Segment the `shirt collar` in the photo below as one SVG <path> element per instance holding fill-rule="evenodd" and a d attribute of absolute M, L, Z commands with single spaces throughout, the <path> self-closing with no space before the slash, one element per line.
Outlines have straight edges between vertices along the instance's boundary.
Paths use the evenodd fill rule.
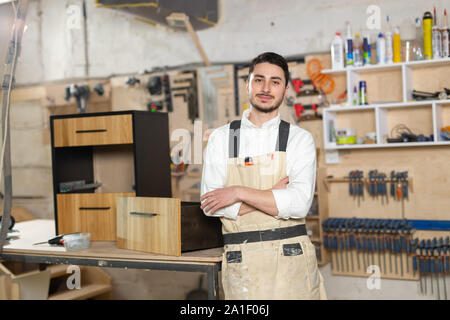
<path fill-rule="evenodd" d="M 254 124 L 248 119 L 251 109 L 251 107 L 245 110 L 244 110 L 242 118 L 241 127 L 259 128 Z M 280 116 L 279 112 L 278 112 L 276 117 L 263 123 L 262 127 L 260 128 L 278 128 L 279 125 L 281 120 L 280 121 Z"/>

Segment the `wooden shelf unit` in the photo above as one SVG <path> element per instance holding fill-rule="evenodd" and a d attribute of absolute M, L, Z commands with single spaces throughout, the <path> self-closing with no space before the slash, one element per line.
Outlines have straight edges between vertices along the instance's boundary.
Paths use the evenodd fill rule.
<path fill-rule="evenodd" d="M 407 62 L 384 65 L 374 65 L 336 70 L 323 70 L 322 73 L 340 75 L 345 74 L 348 94 L 347 106 L 340 107 L 336 106 L 323 109 L 324 148 L 328 150 L 374 148 L 433 146 L 450 145 L 450 141 L 444 141 L 439 134 L 440 128 L 450 125 L 450 99 L 444 100 L 432 100 L 414 101 L 411 93 L 415 90 L 434 92 L 450 86 L 450 79 L 448 75 L 450 71 L 450 58 L 436 60 Z M 361 144 L 339 145 L 332 141 L 332 130 L 339 128 L 354 128 L 358 137 L 364 137 L 367 132 L 375 132 L 377 139 L 375 144 Z M 417 134 L 421 133 L 427 136 L 433 135 L 433 141 L 425 142 L 395 143 L 387 143 L 386 138 L 390 136 L 391 132 L 395 125 L 400 123 L 406 125 Z M 367 98 L 370 105 L 352 105 L 353 97 L 353 88 L 358 85 L 360 80 L 365 80 L 367 84 Z"/>

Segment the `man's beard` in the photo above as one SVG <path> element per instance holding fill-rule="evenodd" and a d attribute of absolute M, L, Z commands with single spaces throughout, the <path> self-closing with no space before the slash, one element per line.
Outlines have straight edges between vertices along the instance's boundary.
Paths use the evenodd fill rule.
<path fill-rule="evenodd" d="M 260 105 L 259 106 L 253 98 L 250 99 L 250 100 L 252 107 L 253 107 L 257 110 L 264 113 L 270 113 L 278 109 L 282 103 L 283 102 L 283 98 L 282 98 L 278 101 L 274 101 L 274 103 L 272 106 L 268 107 L 264 107 Z"/>

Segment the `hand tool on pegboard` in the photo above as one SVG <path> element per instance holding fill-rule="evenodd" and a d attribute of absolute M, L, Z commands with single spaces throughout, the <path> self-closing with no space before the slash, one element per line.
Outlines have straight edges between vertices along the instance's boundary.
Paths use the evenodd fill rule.
<path fill-rule="evenodd" d="M 421 294 L 423 294 L 423 286 L 422 282 L 421 273 L 419 270 L 419 257 L 421 256 L 418 256 L 417 251 L 419 248 L 419 242 L 417 238 L 415 239 L 410 239 L 410 245 L 409 247 L 410 249 L 408 253 L 412 256 L 412 265 L 413 275 L 415 275 L 418 271 L 419 273 L 419 285 Z"/>
<path fill-rule="evenodd" d="M 164 93 L 164 102 L 166 106 L 166 108 L 168 112 L 172 112 L 173 110 L 173 106 L 171 93 L 170 78 L 168 74 L 164 74 L 162 77 L 162 85 Z"/>
<path fill-rule="evenodd" d="M 425 262 L 426 266 L 426 271 L 430 276 L 431 279 L 430 284 L 431 290 L 431 294 L 434 294 L 433 277 L 434 269 L 433 271 L 432 264 L 432 253 L 433 249 L 432 248 L 432 244 L 431 239 L 427 239 L 425 243 L 426 258 Z"/>
<path fill-rule="evenodd" d="M 303 80 L 299 78 L 295 78 L 297 79 L 291 79 L 291 83 L 293 88 L 296 93 L 296 96 L 299 97 L 310 96 L 314 96 L 319 95 L 319 92 L 312 81 L 313 80 Z M 311 85 L 313 89 L 309 88 L 302 88 L 306 85 Z"/>
<path fill-rule="evenodd" d="M 323 244 L 325 249 L 330 251 L 332 250 L 332 246 L 330 244 L 330 238 L 329 231 L 330 233 L 329 225 L 330 221 L 329 219 L 322 221 L 323 240 Z M 331 257 L 330 261 L 332 270 L 334 269 L 333 260 Z"/>
<path fill-rule="evenodd" d="M 419 285 L 421 294 L 428 294 L 427 285 L 428 277 L 430 277 L 430 291 L 439 301 L 442 297 L 444 300 L 448 300 L 447 292 L 446 275 L 448 274 L 450 266 L 448 253 L 449 251 L 450 238 L 447 236 L 445 240 L 441 237 L 439 239 L 435 237 L 432 239 L 423 239 L 419 241 L 417 238 L 411 241 L 412 250 L 416 250 L 412 257 L 413 259 L 413 269 L 415 272 L 419 271 Z M 419 252 L 417 255 L 417 248 Z"/>
<path fill-rule="evenodd" d="M 322 114 L 321 116 L 318 112 L 318 105 L 316 104 L 305 105 L 297 103 L 298 104 L 294 104 L 295 115 L 296 115 L 298 121 L 305 120 L 322 119 Z M 310 115 L 308 115 L 302 116 L 302 113 L 306 110 L 314 110 L 314 116 Z"/>
<path fill-rule="evenodd" d="M 409 262 L 413 255 L 410 242 L 413 229 L 412 222 L 407 220 L 383 219 L 338 218 L 332 218 L 324 221 L 323 226 L 325 234 L 324 241 L 325 246 L 331 251 L 336 250 L 333 268 L 337 271 L 346 273 L 355 272 L 354 258 L 354 252 L 356 255 L 357 271 L 366 270 L 368 266 L 378 264 L 383 273 L 397 275 L 402 279 L 405 275 L 405 263 L 406 265 L 406 274 L 410 273 Z M 437 262 L 435 267 L 427 261 L 427 270 L 436 274 L 438 269 Z M 442 262 L 441 270 L 445 270 L 445 264 Z M 389 255 L 389 263 L 387 263 L 386 253 Z M 442 244 L 442 253 L 444 247 Z"/>

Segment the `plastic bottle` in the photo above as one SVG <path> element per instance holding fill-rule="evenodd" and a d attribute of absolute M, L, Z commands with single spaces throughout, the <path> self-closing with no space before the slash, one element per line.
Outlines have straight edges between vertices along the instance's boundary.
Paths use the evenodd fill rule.
<path fill-rule="evenodd" d="M 423 48 L 423 37 L 422 22 L 420 18 L 416 18 L 415 21 L 415 25 L 416 33 L 413 47 L 412 52 L 413 50 L 413 58 L 415 61 L 422 60 L 424 59 Z"/>
<path fill-rule="evenodd" d="M 363 66 L 363 65 L 362 44 L 360 34 L 356 32 L 353 45 L 353 53 L 354 65 L 357 66 Z"/>
<path fill-rule="evenodd" d="M 387 30 L 385 34 L 386 55 L 386 63 L 393 63 L 393 47 L 392 32 L 390 23 L 389 18 L 389 16 L 387 16 Z"/>
<path fill-rule="evenodd" d="M 385 64 L 386 62 L 386 54 L 385 56 L 386 51 L 386 47 L 385 40 L 382 33 L 379 33 L 377 41 L 377 49 L 376 47 L 377 55 L 377 63 L 380 64 Z"/>
<path fill-rule="evenodd" d="M 401 54 L 401 40 L 398 27 L 395 27 L 394 29 L 393 48 L 393 61 L 394 63 L 398 63 L 402 61 Z"/>
<path fill-rule="evenodd" d="M 354 64 L 353 55 L 353 42 L 350 24 L 347 21 L 347 33 L 345 45 L 346 62 L 346 66 L 351 66 Z"/>
<path fill-rule="evenodd" d="M 431 13 L 427 11 L 427 12 L 424 13 L 423 20 L 423 32 L 424 52 L 424 57 L 429 60 L 432 59 L 433 55 L 432 46 L 432 18 L 433 18 Z"/>
<path fill-rule="evenodd" d="M 447 19 L 447 14 L 446 9 L 444 9 L 443 26 L 441 30 L 442 46 L 442 57 L 447 58 L 445 57 L 450 57 L 450 43 L 449 39 L 450 35 L 450 29 L 448 28 Z"/>
<path fill-rule="evenodd" d="M 354 86 L 353 93 L 353 105 L 358 105 L 358 93 L 357 88 L 358 87 Z"/>
<path fill-rule="evenodd" d="M 336 31 L 335 37 L 332 42 L 331 47 L 332 68 L 333 69 L 343 69 L 344 67 L 344 44 L 340 33 Z"/>
<path fill-rule="evenodd" d="M 433 59 L 437 59 L 441 58 L 442 52 L 441 47 L 442 43 L 440 27 L 439 26 L 437 20 L 436 8 L 434 6 L 434 23 L 432 29 L 432 43 Z"/>

